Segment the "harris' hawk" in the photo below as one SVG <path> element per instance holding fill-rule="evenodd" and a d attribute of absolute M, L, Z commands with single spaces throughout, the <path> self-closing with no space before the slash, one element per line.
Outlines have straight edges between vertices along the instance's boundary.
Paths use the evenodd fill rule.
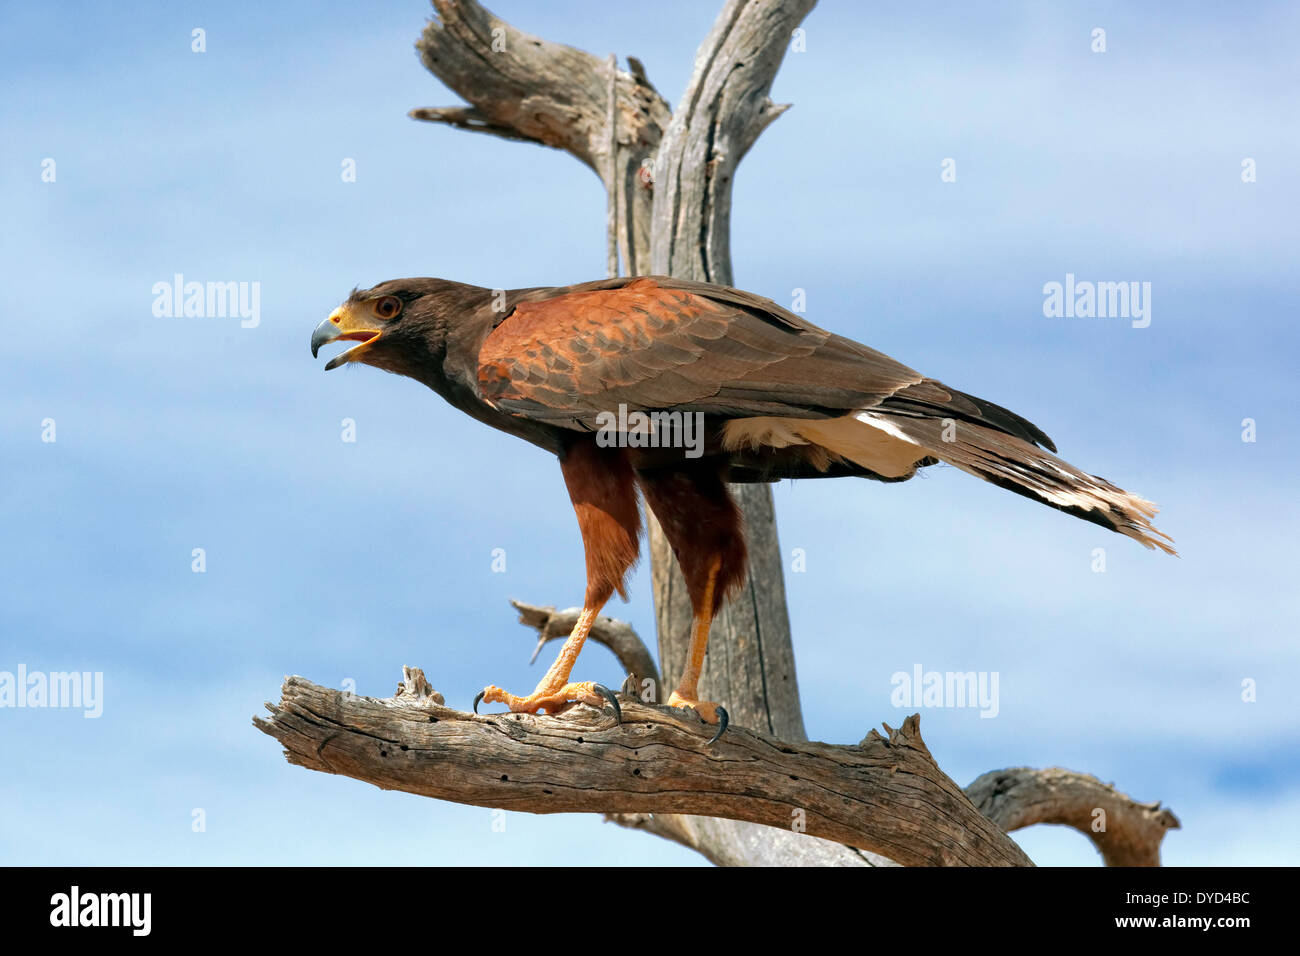
<path fill-rule="evenodd" d="M 907 480 L 921 467 L 943 461 L 975 476 L 1172 554 L 1168 537 L 1151 526 L 1156 506 L 1058 458 L 1051 439 L 1033 423 L 998 405 L 953 389 L 859 343 L 819 328 L 766 298 L 729 287 L 655 276 L 610 279 L 571 286 L 500 291 L 432 278 L 398 279 L 353 294 L 312 333 L 311 352 L 339 339 L 359 342 L 326 363 L 326 370 L 356 361 L 417 379 L 478 420 L 557 454 L 585 546 L 587 582 L 583 612 L 555 662 L 531 695 L 517 696 L 489 686 L 478 696 L 523 712 L 555 712 L 578 700 L 598 705 L 614 696 L 599 684 L 570 682 L 570 673 L 597 614 L 615 590 L 625 597 L 624 580 L 639 553 L 638 489 L 660 523 L 683 571 L 694 613 L 687 666 L 668 705 L 693 707 L 706 721 L 727 724 L 723 707 L 698 700 L 697 687 L 712 618 L 745 578 L 747 559 L 741 517 L 725 483 L 850 476 L 886 481 Z"/>

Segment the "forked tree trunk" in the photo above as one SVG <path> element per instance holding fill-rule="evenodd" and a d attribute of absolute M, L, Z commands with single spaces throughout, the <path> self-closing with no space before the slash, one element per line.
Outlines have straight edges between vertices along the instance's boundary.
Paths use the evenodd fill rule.
<path fill-rule="evenodd" d="M 696 728 L 665 711 L 629 702 L 623 728 L 585 711 L 562 717 L 479 718 L 448 709 L 418 669 L 408 668 L 394 699 L 360 698 L 289 677 L 270 720 L 255 718 L 255 725 L 281 742 L 291 763 L 437 798 L 538 812 L 605 812 L 609 819 L 681 842 L 720 864 L 811 865 L 1030 864 L 1004 832 L 1038 822 L 1065 823 L 1089 835 L 1109 865 L 1158 865 L 1161 839 L 1179 821 L 1159 804 L 1142 804 L 1084 774 L 1023 768 L 985 773 L 964 794 L 934 763 L 913 716 L 883 737 L 873 730 L 855 747 L 806 744 L 770 486 L 733 486 L 745 514 L 752 564 L 746 587 L 715 621 L 700 696 L 726 703 L 736 729 L 727 733 L 735 759 L 720 764 Z M 522 33 L 470 0 L 433 0 L 436 13 L 417 45 L 424 65 L 471 105 L 412 110 L 414 118 L 566 150 L 602 177 L 608 204 L 606 247 L 610 273 L 657 274 L 732 285 L 729 243 L 731 193 L 737 166 L 759 135 L 784 109 L 767 96 L 791 37 L 816 0 L 729 0 L 696 55 L 693 77 L 674 114 L 632 57 L 625 73 L 614 61 Z M 648 516 L 661 676 L 631 627 L 602 618 L 591 637 L 613 649 L 628 670 L 656 680 L 658 694 L 675 683 L 685 660 L 691 613 L 683 578 L 653 517 Z M 568 633 L 578 612 L 518 605 L 523 622 L 537 629 L 542 643 Z M 632 733 L 660 754 L 650 766 L 626 748 L 597 746 Z"/>

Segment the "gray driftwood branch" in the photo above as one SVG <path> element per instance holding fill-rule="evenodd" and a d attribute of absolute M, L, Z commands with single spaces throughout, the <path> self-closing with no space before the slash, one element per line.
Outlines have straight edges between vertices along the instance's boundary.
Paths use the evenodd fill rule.
<path fill-rule="evenodd" d="M 1177 816 L 1158 802 L 1142 803 L 1092 776 L 1060 768 L 1012 768 L 984 773 L 964 790 L 977 809 L 1007 833 L 1037 824 L 1057 824 L 1072 827 L 1091 839 L 1107 866 L 1159 866 L 1162 841 L 1168 830 L 1181 828 Z M 737 844 L 737 821 L 659 813 L 607 813 L 606 818 L 621 825 L 662 836 L 702 853 L 718 865 L 825 865 L 831 854 L 839 865 L 896 865 L 887 858 L 857 848 L 804 838 L 790 832 L 762 828 L 749 835 L 754 838 Z M 659 686 L 648 649 L 629 623 L 602 616 L 593 630 L 592 639 L 610 648 L 630 675 L 651 676 L 651 688 Z M 539 645 L 568 635 L 579 614 L 578 607 L 560 611 L 511 601 L 520 614 L 520 622 L 538 631 Z"/>
<path fill-rule="evenodd" d="M 882 734 L 872 729 L 858 745 L 795 744 L 738 727 L 710 746 L 711 729 L 691 713 L 622 697 L 622 720 L 582 704 L 557 717 L 516 714 L 473 715 L 447 707 L 419 669 L 406 667 L 394 698 L 378 699 L 322 687 L 299 677 L 285 678 L 278 705 L 266 704 L 270 719 L 254 717 L 254 725 L 283 744 L 289 763 L 393 789 L 466 804 L 536 813 L 587 812 L 679 842 L 724 865 L 824 865 L 827 844 L 856 855 L 856 865 L 1033 865 L 1005 833 L 1038 823 L 1065 824 L 1087 835 L 1110 866 L 1157 866 L 1163 835 L 1180 825 L 1174 813 L 1156 803 L 1141 803 L 1091 776 L 1061 769 L 1012 768 L 984 774 L 964 791 L 937 767 L 920 734 L 918 714 Z M 755 827 L 756 846 L 737 846 L 729 821 Z"/>
<path fill-rule="evenodd" d="M 397 697 L 381 700 L 321 687 L 296 676 L 285 679 L 279 705 L 267 705 L 271 718 L 254 718 L 256 726 L 283 744 L 288 761 L 310 769 L 353 777 L 378 786 L 473 805 L 537 813 L 580 812 L 640 814 L 689 814 L 740 820 L 843 843 L 910 865 L 1031 865 L 1027 857 L 935 764 L 920 735 L 917 715 L 883 735 L 873 730 L 856 746 L 786 742 L 736 726 L 710 746 L 711 728 L 692 713 L 622 698 L 622 724 L 609 713 L 579 704 L 558 717 L 505 714 L 479 716 L 445 707 L 417 668 L 407 668 Z"/>
<path fill-rule="evenodd" d="M 564 150 L 592 169 L 603 181 L 619 230 L 614 240 L 629 275 L 648 271 L 650 235 L 650 190 L 646 174 L 670 118 L 670 108 L 648 80 L 641 62 L 629 56 L 626 72 L 585 51 L 535 37 L 503 21 L 472 0 L 432 0 L 435 13 L 415 46 L 425 67 L 471 105 L 411 110 L 411 117 Z"/>
<path fill-rule="evenodd" d="M 1072 827 L 1090 838 L 1107 866 L 1160 866 L 1160 847 L 1168 830 L 1181 828 L 1177 816 L 1158 802 L 1141 803 L 1092 776 L 1059 768 L 1013 768 L 986 773 L 975 780 L 965 791 L 980 811 L 1008 832 L 1036 824 L 1058 824 Z"/>

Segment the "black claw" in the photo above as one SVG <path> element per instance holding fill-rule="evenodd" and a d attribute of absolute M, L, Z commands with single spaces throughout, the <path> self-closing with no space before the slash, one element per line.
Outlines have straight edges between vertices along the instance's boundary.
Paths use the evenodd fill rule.
<path fill-rule="evenodd" d="M 713 737 L 708 741 L 708 745 L 714 744 L 720 738 L 727 728 L 729 724 L 729 716 L 725 708 L 720 705 L 715 707 L 719 722 L 717 730 Z"/>
<path fill-rule="evenodd" d="M 600 693 L 612 706 L 617 723 L 621 723 L 621 708 L 614 693 L 608 688 L 603 685 L 596 684 L 592 687 L 596 692 Z"/>
<path fill-rule="evenodd" d="M 473 710 L 476 715 L 478 714 L 477 708 L 479 703 L 481 702 L 485 695 L 485 691 L 480 691 L 474 699 L 473 704 Z"/>

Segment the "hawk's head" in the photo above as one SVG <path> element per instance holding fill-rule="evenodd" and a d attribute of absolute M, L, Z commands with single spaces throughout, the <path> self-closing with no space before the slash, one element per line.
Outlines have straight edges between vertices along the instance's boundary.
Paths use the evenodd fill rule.
<path fill-rule="evenodd" d="M 387 281 L 367 290 L 356 290 L 313 331 L 311 349 L 314 358 L 322 346 L 339 340 L 357 343 L 330 359 L 325 366 L 326 370 L 357 362 L 420 379 L 429 371 L 441 367 L 449 328 L 476 306 L 474 292 L 482 292 L 473 287 L 438 279 L 414 278 Z"/>

